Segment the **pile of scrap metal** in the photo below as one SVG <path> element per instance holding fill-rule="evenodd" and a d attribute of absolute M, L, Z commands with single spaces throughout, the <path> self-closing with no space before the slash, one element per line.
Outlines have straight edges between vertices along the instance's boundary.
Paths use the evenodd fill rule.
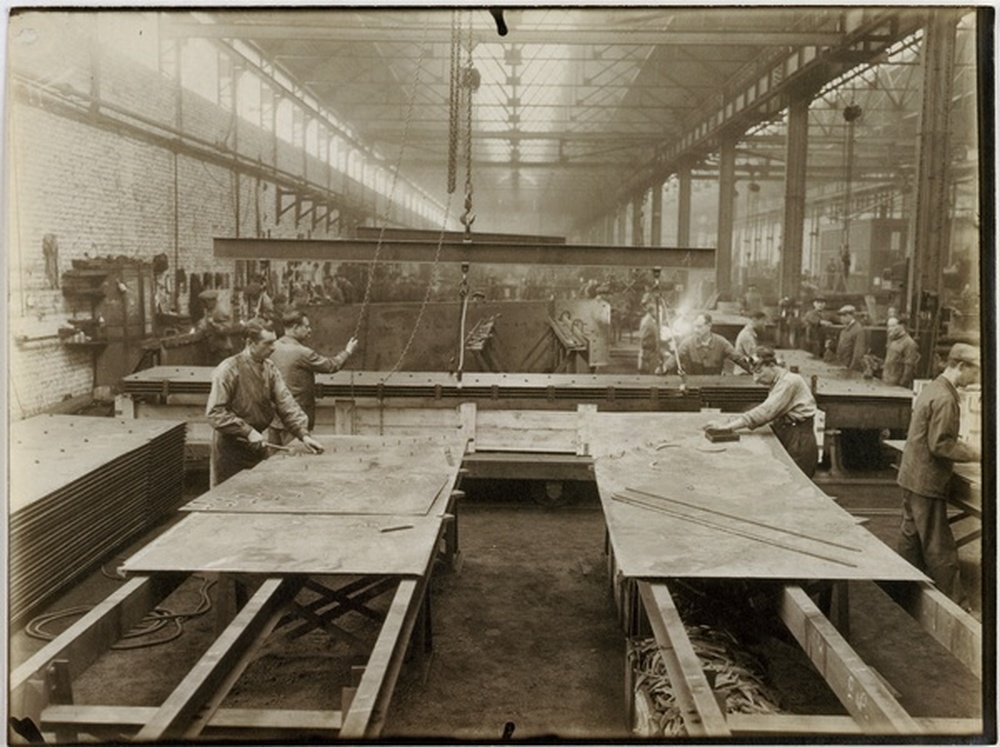
<path fill-rule="evenodd" d="M 724 713 L 768 714 L 781 712 L 778 696 L 766 682 L 762 667 L 754 657 L 740 648 L 735 638 L 724 629 L 701 625 L 684 627 Z M 686 734 L 681 704 L 672 685 L 659 647 L 654 637 L 630 639 L 627 666 L 631 668 L 634 696 L 633 731 L 643 737 L 682 736 Z"/>

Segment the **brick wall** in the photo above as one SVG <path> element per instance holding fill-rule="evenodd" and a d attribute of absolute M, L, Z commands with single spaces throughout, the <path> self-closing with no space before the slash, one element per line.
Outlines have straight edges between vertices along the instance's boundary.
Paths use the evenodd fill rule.
<path fill-rule="evenodd" d="M 97 117 L 88 115 L 85 97 L 90 94 L 89 56 L 80 42 L 72 43 L 75 25 L 66 21 L 55 32 L 39 35 L 44 44 L 27 52 L 14 49 L 11 69 L 27 80 L 51 77 L 55 58 L 65 83 L 79 96 L 49 95 L 17 85 L 8 85 L 8 120 L 6 252 L 8 268 L 9 385 L 8 400 L 13 420 L 41 413 L 63 400 L 92 392 L 95 352 L 67 349 L 56 334 L 69 318 L 89 316 L 88 303 L 63 297 L 47 272 L 42 243 L 48 234 L 58 243 L 58 276 L 77 259 L 123 255 L 146 260 L 165 252 L 170 259 L 170 277 L 179 266 L 187 273 L 228 274 L 229 286 L 221 294 L 223 306 L 229 305 L 234 263 L 213 258 L 214 237 L 250 236 L 336 238 L 338 224 L 327 234 L 324 220 L 314 226 L 309 218 L 296 227 L 292 210 L 277 220 L 274 183 L 254 175 L 240 174 L 218 162 L 235 143 L 244 156 L 267 163 L 278 152 L 279 167 L 299 174 L 307 163 L 310 179 L 340 189 L 348 180 L 341 174 L 326 174 L 328 167 L 285 142 L 274 143 L 274 135 L 241 121 L 235 124 L 230 113 L 187 91 L 182 100 L 182 129 L 198 140 L 198 148 L 172 151 L 167 130 L 177 124 L 173 81 L 106 48 L 101 52 L 99 97 L 107 106 Z M 374 202 L 357 183 L 351 186 L 352 198 L 372 206 Z M 214 150 L 217 155 L 209 160 L 199 149 Z M 65 43 L 51 41 L 60 33 Z M 111 116 L 125 124 L 109 124 Z"/>

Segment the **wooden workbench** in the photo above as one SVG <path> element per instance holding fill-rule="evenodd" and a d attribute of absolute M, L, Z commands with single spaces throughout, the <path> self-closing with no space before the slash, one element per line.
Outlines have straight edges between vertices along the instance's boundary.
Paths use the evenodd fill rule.
<path fill-rule="evenodd" d="M 134 734 L 138 741 L 235 737 L 260 729 L 277 739 L 312 737 L 370 739 L 379 735 L 410 638 L 416 631 L 429 647 L 429 578 L 444 544 L 446 562 L 457 560 L 456 486 L 463 444 L 436 438 L 320 437 L 326 451 L 322 455 L 282 454 L 238 475 L 190 503 L 183 519 L 126 560 L 122 568 L 131 578 L 126 589 L 88 615 L 17 670 L 12 677 L 12 712 L 35 717 L 43 730 L 53 729 L 64 740 L 78 733 Z M 218 575 L 228 590 L 217 595 L 217 639 L 159 708 L 76 706 L 69 702 L 29 702 L 30 681 L 45 681 L 50 661 L 73 654 L 72 672 L 81 671 L 135 622 L 140 607 L 151 609 L 177 585 L 179 578 L 195 573 Z M 311 711 L 222 709 L 220 704 L 269 635 L 288 614 L 301 617 L 300 627 L 319 627 L 356 648 L 364 642 L 337 626 L 337 620 L 351 610 L 382 622 L 356 687 L 347 688 L 340 710 Z M 384 593 L 392 596 L 385 612 L 367 606 Z M 315 597 L 307 605 L 296 600 L 305 591 Z"/>
<path fill-rule="evenodd" d="M 887 734 L 982 733 L 982 720 L 919 722 L 902 707 L 887 686 L 853 649 L 846 637 L 847 580 L 889 581 L 911 585 L 915 593 L 908 611 L 974 674 L 982 676 L 982 626 L 933 587 L 924 576 L 859 524 L 798 470 L 768 428 L 742 435 L 738 442 L 710 443 L 699 428 L 714 416 L 707 414 L 593 414 L 587 425 L 595 473 L 608 528 L 609 569 L 612 587 L 626 634 L 635 635 L 647 625 L 657 642 L 690 738 L 710 738 L 752 734 L 833 733 Z M 735 579 L 779 583 L 781 590 L 777 613 L 851 716 L 842 723 L 804 714 L 762 717 L 742 715 L 732 719 L 721 710 L 667 584 L 682 578 Z M 840 616 L 838 625 L 828 619 L 807 591 L 806 582 L 831 583 Z"/>

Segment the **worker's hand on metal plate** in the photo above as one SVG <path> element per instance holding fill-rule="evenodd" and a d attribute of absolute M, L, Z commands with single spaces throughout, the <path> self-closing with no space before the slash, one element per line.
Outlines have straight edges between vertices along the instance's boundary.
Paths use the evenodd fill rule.
<path fill-rule="evenodd" d="M 722 420 L 713 420 L 703 425 L 702 428 L 705 431 L 725 431 L 729 430 L 726 421 Z"/>
<path fill-rule="evenodd" d="M 259 449 L 263 449 L 266 448 L 266 440 L 263 434 L 256 430 L 252 430 L 247 436 L 247 440 L 251 447 Z"/>
<path fill-rule="evenodd" d="M 306 446 L 310 453 L 319 454 L 324 452 L 324 447 L 315 439 L 310 435 L 305 435 L 301 440 Z"/>
<path fill-rule="evenodd" d="M 347 343 L 345 347 L 346 352 L 350 355 L 353 355 L 359 345 L 359 342 L 356 337 L 352 337 Z"/>

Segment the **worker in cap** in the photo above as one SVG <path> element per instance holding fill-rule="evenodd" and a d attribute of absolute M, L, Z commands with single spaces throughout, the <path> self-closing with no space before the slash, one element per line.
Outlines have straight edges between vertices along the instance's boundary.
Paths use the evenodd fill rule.
<path fill-rule="evenodd" d="M 906 327 L 898 317 L 892 316 L 887 321 L 887 337 L 886 354 L 882 367 L 882 382 L 895 386 L 902 386 L 908 389 L 912 388 L 916 370 L 920 357 L 919 349 L 917 343 L 907 331 Z"/>
<path fill-rule="evenodd" d="M 804 328 L 803 341 L 803 347 L 815 356 L 821 358 L 824 354 L 827 333 L 834 322 L 832 312 L 826 310 L 827 299 L 821 294 L 812 299 L 812 308 L 803 314 L 802 323 Z"/>
<path fill-rule="evenodd" d="M 981 447 L 960 439 L 960 411 L 959 390 L 980 380 L 980 348 L 968 344 L 957 343 L 950 348 L 945 370 L 922 389 L 914 404 L 897 479 L 903 493 L 902 519 L 897 547 L 899 554 L 930 577 L 941 591 L 961 605 L 966 597 L 960 580 L 957 546 L 948 521 L 946 497 L 955 462 L 973 462 L 981 460 Z"/>
<path fill-rule="evenodd" d="M 640 345 L 638 361 L 638 372 L 646 374 L 655 374 L 661 369 L 663 360 L 662 342 L 660 336 L 660 324 L 657 299 L 654 294 L 647 292 L 642 296 L 641 303 L 644 310 L 644 314 L 640 322 L 639 331 Z"/>
<path fill-rule="evenodd" d="M 704 424 L 702 429 L 711 432 L 732 432 L 742 428 L 754 429 L 769 424 L 791 458 L 807 477 L 812 477 L 816 471 L 819 455 L 815 433 L 814 422 L 817 405 L 809 386 L 800 374 L 789 371 L 780 365 L 773 349 L 769 347 L 759 347 L 753 363 L 753 375 L 756 382 L 770 388 L 765 401 L 750 410 L 729 419 L 717 419 Z"/>
<path fill-rule="evenodd" d="M 857 319 L 855 306 L 851 305 L 844 305 L 839 309 L 838 313 L 842 325 L 833 354 L 833 361 L 853 371 L 864 372 L 865 368 L 864 357 L 868 350 L 867 336 L 865 330 Z"/>
<path fill-rule="evenodd" d="M 203 305 L 203 315 L 198 321 L 195 329 L 202 335 L 205 358 L 208 365 L 217 365 L 224 359 L 233 353 L 233 346 L 231 335 L 238 330 L 234 329 L 229 313 L 219 307 L 218 301 L 219 297 L 218 291 L 209 289 L 201 292 L 198 297 Z"/>

